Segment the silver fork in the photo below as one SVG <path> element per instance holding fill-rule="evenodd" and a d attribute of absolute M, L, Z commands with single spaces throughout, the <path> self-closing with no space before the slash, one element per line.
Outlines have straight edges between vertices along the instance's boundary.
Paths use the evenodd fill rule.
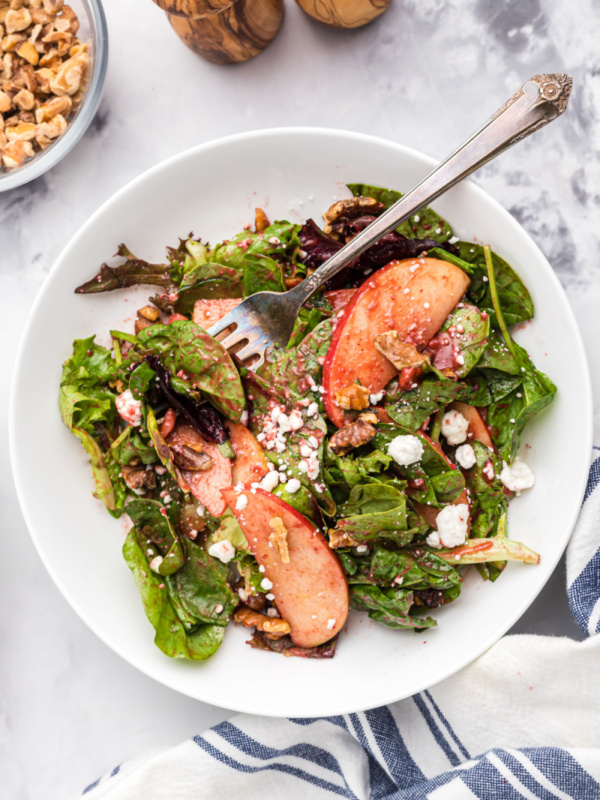
<path fill-rule="evenodd" d="M 264 291 L 251 296 L 209 329 L 213 338 L 235 325 L 234 330 L 220 341 L 227 349 L 242 344 L 235 354 L 243 361 L 254 358 L 251 368 L 256 369 L 264 362 L 266 348 L 275 344 L 284 346 L 288 343 L 298 311 L 314 292 L 384 235 L 394 229 L 464 178 L 520 140 L 547 124 L 565 111 L 572 86 L 571 76 L 562 73 L 534 76 L 464 143 L 443 161 L 424 179 L 308 277 L 291 290 L 281 293 Z"/>

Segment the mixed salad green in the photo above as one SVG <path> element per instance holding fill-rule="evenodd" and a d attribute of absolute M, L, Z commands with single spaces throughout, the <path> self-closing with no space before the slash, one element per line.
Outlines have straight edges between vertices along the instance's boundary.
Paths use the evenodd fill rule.
<path fill-rule="evenodd" d="M 264 290 L 281 292 L 296 285 L 401 196 L 397 191 L 352 183 L 352 199 L 339 202 L 326 212 L 324 230 L 311 219 L 302 225 L 270 220 L 258 208 L 254 227 L 213 246 L 191 235 L 168 249 L 166 263 L 151 264 L 119 246 L 120 266 L 102 265 L 97 275 L 75 290 L 86 295 L 145 283 L 156 288 L 147 306 L 139 310 L 134 331 L 110 330 L 112 348 L 102 347 L 93 336 L 76 341 L 63 369 L 59 400 L 62 419 L 90 455 L 96 496 L 114 518 L 127 513 L 133 524 L 123 548 L 159 648 L 171 658 L 205 659 L 217 650 L 232 619 L 255 629 L 250 643 L 256 648 L 309 657 L 332 657 L 343 620 L 344 601 L 389 628 L 421 630 L 438 624 L 427 612 L 459 598 L 465 566 L 474 565 L 484 579 L 497 580 L 509 559 L 537 563 L 539 556 L 507 536 L 507 507 L 510 497 L 533 484 L 532 471 L 516 456 L 525 423 L 553 400 L 557 388 L 512 338 L 508 328 L 534 316 L 532 298 L 516 271 L 489 248 L 456 239 L 448 223 L 428 208 L 383 238 L 309 301 L 299 314 L 287 348 L 274 347 L 256 372 L 240 362 L 206 330 L 245 297 Z M 391 377 L 383 386 L 360 379 L 351 357 L 342 365 L 334 364 L 341 337 L 352 335 L 352 318 L 367 292 L 389 311 L 389 280 L 408 280 L 426 271 L 433 281 L 446 272 L 465 285 L 433 332 L 428 301 L 421 338 L 381 325 L 368 337 L 369 358 Z M 306 602 L 293 580 L 294 568 L 303 569 L 305 591 L 316 595 L 326 558 L 343 577 L 334 581 L 341 603 L 335 614 L 323 608 L 324 632 L 311 631 Z M 327 552 L 294 566 L 303 534 L 325 538 Z M 271 572 L 250 529 L 262 524 L 278 563 Z M 431 313 L 449 301 L 432 298 Z M 243 511 L 250 500 L 252 524 Z M 281 512 L 275 526 L 273 502 Z M 332 376 L 345 374 L 345 386 Z"/>

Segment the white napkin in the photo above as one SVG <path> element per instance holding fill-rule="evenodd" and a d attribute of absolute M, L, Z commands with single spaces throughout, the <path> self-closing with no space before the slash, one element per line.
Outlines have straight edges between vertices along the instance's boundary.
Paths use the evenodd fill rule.
<path fill-rule="evenodd" d="M 600 800 L 600 635 L 600 480 L 600 446 L 592 465 L 582 512 L 567 552 L 568 597 L 574 617 L 587 638 L 583 643 L 564 638 L 523 635 L 506 636 L 474 663 L 433 688 L 391 706 L 360 713 L 315 720 L 283 720 L 241 715 L 173 748 L 152 752 L 121 766 L 85 789 L 86 800 L 249 800 L 307 800 L 340 797 L 355 800 L 457 800 L 521 798 Z"/>

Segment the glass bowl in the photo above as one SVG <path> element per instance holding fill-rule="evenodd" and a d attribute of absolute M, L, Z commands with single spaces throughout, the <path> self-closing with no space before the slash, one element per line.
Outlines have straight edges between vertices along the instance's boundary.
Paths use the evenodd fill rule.
<path fill-rule="evenodd" d="M 89 46 L 90 62 L 85 96 L 74 117 L 69 120 L 69 124 L 64 134 L 44 150 L 38 153 L 22 166 L 8 172 L 0 171 L 0 193 L 28 183 L 43 174 L 57 164 L 79 141 L 89 126 L 97 110 L 100 100 L 106 72 L 108 55 L 108 34 L 106 20 L 100 0 L 70 0 L 69 4 L 78 16 L 80 25 L 77 37 Z"/>

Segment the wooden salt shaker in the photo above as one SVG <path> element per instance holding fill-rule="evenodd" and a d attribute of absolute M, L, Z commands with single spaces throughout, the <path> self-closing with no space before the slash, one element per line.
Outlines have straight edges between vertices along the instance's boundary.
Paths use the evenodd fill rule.
<path fill-rule="evenodd" d="M 250 59 L 262 52 L 277 34 L 283 18 L 283 0 L 153 0 L 165 12 L 172 27 L 185 44 L 196 53 L 212 62 L 222 64 L 242 62 Z"/>
<path fill-rule="evenodd" d="M 343 28 L 353 28 L 362 26 L 370 22 L 379 16 L 389 7 L 391 0 L 295 0 L 302 10 L 310 16 L 319 21 L 332 26 Z"/>

